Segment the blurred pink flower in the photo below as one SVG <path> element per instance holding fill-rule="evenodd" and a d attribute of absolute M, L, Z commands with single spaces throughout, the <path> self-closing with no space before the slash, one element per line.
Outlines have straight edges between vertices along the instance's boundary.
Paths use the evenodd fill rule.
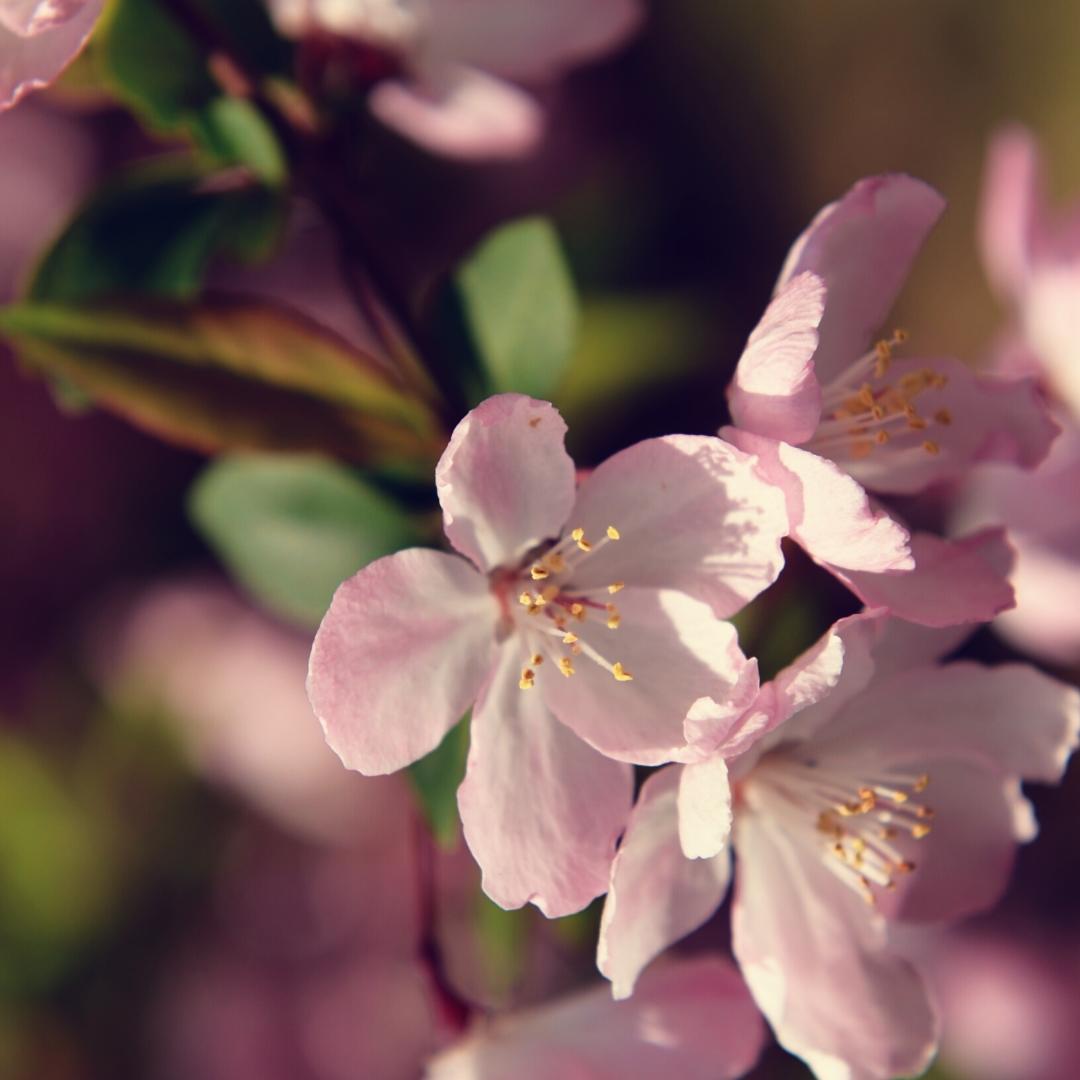
<path fill-rule="evenodd" d="M 373 562 L 340 587 L 314 641 L 308 683 L 310 698 L 331 746 L 348 766 L 369 775 L 393 772 L 429 753 L 474 701 L 470 755 L 458 799 L 465 837 L 484 874 L 484 889 L 508 909 L 532 901 L 550 916 L 577 911 L 606 888 L 608 868 L 632 798 L 631 761 L 650 765 L 691 755 L 685 717 L 700 697 L 719 715 L 756 691 L 756 666 L 746 663 L 731 625 L 723 620 L 776 579 L 786 521 L 780 494 L 756 477 L 752 458 L 712 437 L 673 436 L 641 442 L 604 461 L 576 490 L 574 464 L 564 449 L 565 423 L 551 404 L 509 393 L 488 399 L 459 423 L 436 469 L 436 481 L 447 538 L 463 557 L 414 548 Z"/>
<path fill-rule="evenodd" d="M 382 57 L 386 75 L 374 82 L 369 97 L 370 110 L 384 123 L 433 152 L 456 158 L 510 158 L 532 150 L 542 131 L 544 115 L 536 99 L 516 84 L 551 81 L 565 70 L 616 48 L 635 30 L 643 14 L 639 0 L 592 0 L 587 4 L 567 0 L 269 0 L 278 27 L 293 38 L 326 33 L 355 40 Z"/>
<path fill-rule="evenodd" d="M 935 665 L 933 659 L 956 642 L 956 633 L 930 632 L 871 613 L 840 621 L 821 641 L 764 688 L 744 723 L 769 734 L 729 765 L 720 757 L 662 770 L 645 783 L 618 854 L 602 921 L 598 960 L 619 998 L 628 995 L 640 970 L 668 944 L 705 922 L 724 898 L 730 873 L 730 845 L 738 855 L 732 917 L 734 951 L 754 997 L 784 1047 L 804 1058 L 821 1080 L 917 1075 L 927 1066 L 936 1046 L 938 1024 L 919 975 L 889 944 L 889 925 L 893 920 L 938 921 L 963 917 L 995 903 L 1007 879 L 1016 845 L 1035 836 L 1034 814 L 1020 791 L 1020 780 L 1059 781 L 1080 732 L 1080 693 L 1025 666 Z M 922 798 L 929 785 L 933 810 Z"/>
<path fill-rule="evenodd" d="M 603 987 L 574 994 L 543 1006 L 478 1023 L 471 1033 L 427 1063 L 426 1080 L 576 1080 L 659 1080 L 664 1077 L 678 1077 L 682 1080 L 726 1080 L 742 1076 L 754 1066 L 763 1045 L 764 1025 L 738 973 L 725 960 L 706 956 L 663 964 L 645 974 L 632 1001 L 615 1002 Z"/>
<path fill-rule="evenodd" d="M 116 632 L 108 635 L 110 654 L 102 659 L 102 674 L 112 695 L 165 708 L 198 770 L 206 777 L 232 789 L 286 829 L 321 841 L 356 841 L 359 822 L 369 820 L 371 807 L 392 797 L 377 781 L 367 783 L 344 769 L 323 741 L 306 697 L 305 682 L 309 639 L 258 613 L 222 585 L 206 581 L 160 585 L 146 591 L 124 611 Z M 406 813 L 408 795 L 393 785 L 398 813 Z"/>
<path fill-rule="evenodd" d="M 872 335 L 883 322 L 922 243 L 943 209 L 943 199 L 925 184 L 900 174 L 860 180 L 844 197 L 823 209 L 789 252 L 774 299 L 748 341 L 729 392 L 734 426 L 721 433 L 740 447 L 759 456 L 763 473 L 785 493 L 794 540 L 871 606 L 886 606 L 897 616 L 929 625 L 985 620 L 1012 604 L 1012 594 L 1000 575 L 1000 537 L 973 538 L 967 545 L 951 546 L 930 536 L 911 546 L 906 530 L 870 502 L 865 489 L 885 494 L 909 494 L 965 474 L 976 461 L 1008 461 L 1030 468 L 1044 457 L 1056 432 L 1032 381 L 980 377 L 954 359 L 900 359 L 895 352 L 906 336 L 899 333 L 872 346 Z M 962 582 L 963 601 L 943 607 L 941 590 L 917 579 L 926 574 L 939 579 L 945 562 L 949 580 Z"/>
<path fill-rule="evenodd" d="M 982 252 L 987 275 L 1011 308 L 1011 319 L 993 353 L 998 370 L 1035 375 L 1058 404 L 1054 412 L 1064 431 L 1046 461 L 1030 476 L 1016 476 L 1012 471 L 992 466 L 978 471 L 964 487 L 952 520 L 959 529 L 1004 523 L 1017 552 L 1012 578 L 1018 605 L 998 618 L 995 625 L 1014 645 L 1053 662 L 1074 663 L 1080 660 L 1080 505 L 1076 497 L 1080 471 L 1080 204 L 1055 217 L 1044 204 L 1038 148 L 1032 135 L 1018 128 L 1002 132 L 992 143 L 986 168 L 980 226 Z"/>
<path fill-rule="evenodd" d="M 25 94 L 54 80 L 85 44 L 103 7 L 104 0 L 0 0 L 0 111 L 13 106 Z"/>

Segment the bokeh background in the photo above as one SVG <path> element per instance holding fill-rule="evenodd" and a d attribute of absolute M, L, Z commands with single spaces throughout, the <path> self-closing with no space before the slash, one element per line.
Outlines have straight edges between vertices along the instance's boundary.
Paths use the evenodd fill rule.
<path fill-rule="evenodd" d="M 429 845 L 406 780 L 367 781 L 344 773 L 323 745 L 302 693 L 310 619 L 269 612 L 229 578 L 190 521 L 189 490 L 206 463 L 101 412 L 67 412 L 0 349 L 0 1076 L 44 1080 L 200 1077 L 318 1080 L 410 1076 L 453 1028 L 453 1005 L 433 995 L 414 959 L 436 940 L 451 980 L 472 999 L 503 1007 L 527 1004 L 591 980 L 596 910 L 551 925 L 531 912 L 507 917 L 481 898 L 467 853 Z M 985 143 L 1002 123 L 1024 122 L 1042 139 L 1056 196 L 1080 195 L 1080 8 L 1070 0 L 917 0 L 877 4 L 856 0 L 661 0 L 640 36 L 618 56 L 576 73 L 550 95 L 550 132 L 537 157 L 518 165 L 460 166 L 433 159 L 388 135 L 368 190 L 382 244 L 397 270 L 437 278 L 497 220 L 538 211 L 555 219 L 585 304 L 581 343 L 560 397 L 577 459 L 587 464 L 648 434 L 713 431 L 723 418 L 723 389 L 792 240 L 818 209 L 863 175 L 897 169 L 924 178 L 945 193 L 950 208 L 917 264 L 896 315 L 921 353 L 953 353 L 978 366 L 1002 320 L 981 272 L 974 237 Z M 1075 841 L 1080 785 L 1075 768 L 1061 789 L 1035 793 L 1042 826 L 999 910 L 959 931 L 910 944 L 932 960 L 951 1027 L 935 1077 L 965 1080 L 1068 1080 L 1080 1071 L 1080 850 Z M 34 257 L 88 191 L 117 166 L 164 150 L 97 83 L 90 54 L 54 88 L 0 117 L 0 294 L 14 296 Z M 851 600 L 792 552 L 793 572 L 745 620 L 746 641 L 773 669 L 814 638 Z M 257 271 L 217 265 L 217 284 L 331 301 L 335 287 L 322 236 L 298 207 L 288 255 Z M 803 1067 L 774 1048 L 754 1077 L 805 1077 Z M 995 662 L 1013 654 L 987 629 L 966 649 Z M 683 946 L 724 945 L 723 916 Z M 941 510 L 932 498 L 907 512 L 933 522 Z"/>

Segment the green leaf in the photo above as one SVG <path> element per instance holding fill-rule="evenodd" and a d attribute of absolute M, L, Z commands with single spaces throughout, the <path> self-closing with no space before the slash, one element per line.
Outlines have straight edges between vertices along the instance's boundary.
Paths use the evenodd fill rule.
<path fill-rule="evenodd" d="M 426 819 L 436 840 L 445 847 L 456 843 L 458 832 L 457 790 L 464 776 L 468 750 L 470 716 L 466 715 L 445 737 L 442 742 L 432 753 L 410 766 L 408 772 Z"/>
<path fill-rule="evenodd" d="M 189 495 L 189 512 L 196 525 L 237 580 L 267 607 L 288 618 L 312 627 L 319 623 L 337 586 L 371 560 L 421 542 L 421 532 L 416 522 L 388 498 L 340 465 L 315 457 L 241 456 L 219 459 L 204 470 Z"/>
<path fill-rule="evenodd" d="M 460 268 L 455 280 L 466 328 L 490 392 L 515 391 L 549 399 L 561 381 L 574 350 L 578 325 L 578 307 L 574 288 L 554 227 L 543 218 L 527 218 L 505 225 L 485 239 Z"/>
<path fill-rule="evenodd" d="M 95 38 L 95 53 L 105 82 L 149 126 L 167 135 L 188 134 L 221 165 L 244 165 L 269 185 L 282 183 L 286 177 L 286 163 L 275 132 L 253 104 L 242 97 L 226 95 L 210 64 L 233 64 L 229 78 L 238 85 L 237 93 L 244 94 L 245 70 L 263 74 L 285 74 L 288 48 L 272 31 L 264 5 L 255 0 L 219 0 L 201 5 L 197 0 L 185 0 L 186 18 L 182 18 L 163 0 L 114 0 L 101 20 Z"/>
<path fill-rule="evenodd" d="M 208 173 L 186 158 L 169 157 L 131 168 L 98 190 L 79 210 L 41 260 L 28 287 L 28 299 L 42 301 L 79 301 L 122 293 L 181 298 L 195 295 L 211 259 L 221 251 L 252 262 L 267 255 L 276 243 L 282 223 L 282 207 L 277 195 L 253 185 L 223 191 Z"/>
<path fill-rule="evenodd" d="M 166 439 L 209 452 L 262 449 L 323 452 L 382 467 L 427 471 L 442 447 L 435 422 L 427 408 L 395 385 L 379 363 L 303 316 L 280 307 L 249 301 L 208 299 L 192 306 L 165 302 L 120 305 L 25 303 L 0 311 L 0 330 L 12 339 L 24 364 L 44 374 L 69 382 L 94 401 Z"/>

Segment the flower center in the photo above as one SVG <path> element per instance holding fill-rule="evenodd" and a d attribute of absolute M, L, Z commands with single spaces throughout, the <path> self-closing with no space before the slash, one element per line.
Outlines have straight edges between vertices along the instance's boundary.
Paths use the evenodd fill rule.
<path fill-rule="evenodd" d="M 907 340 L 907 333 L 897 329 L 890 339 L 880 341 L 822 390 L 822 420 L 807 448 L 833 458 L 844 457 L 860 460 L 888 446 L 891 454 L 910 453 L 937 455 L 941 446 L 926 433 L 933 425 L 946 426 L 952 423 L 952 413 L 942 406 L 927 415 L 917 410 L 916 401 L 929 391 L 942 390 L 947 384 L 947 377 L 929 368 L 908 372 L 893 380 L 888 378 L 893 359 L 893 349 Z"/>
<path fill-rule="evenodd" d="M 890 770 L 878 771 L 849 762 L 831 767 L 804 755 L 782 750 L 765 756 L 745 781 L 743 793 L 750 809 L 765 812 L 792 832 L 820 849 L 825 866 L 874 907 L 880 890 L 894 890 L 897 877 L 911 873 L 917 866 L 898 849 L 896 842 L 909 837 L 920 841 L 930 833 L 934 809 L 912 799 L 926 790 L 931 778 L 926 774 L 909 774 Z"/>
<path fill-rule="evenodd" d="M 619 581 L 593 588 L 574 588 L 573 572 L 607 545 L 622 539 L 614 525 L 608 525 L 604 536 L 594 542 L 587 538 L 582 527 L 574 528 L 524 567 L 514 580 L 529 586 L 519 593 L 515 621 L 528 650 L 527 660 L 522 669 L 519 685 L 522 690 L 534 688 L 540 668 L 547 662 L 568 679 L 576 673 L 575 662 L 582 657 L 606 670 L 619 682 L 632 682 L 633 676 L 619 660 L 610 661 L 598 645 L 599 629 L 601 625 L 611 632 L 619 629 L 622 617 L 616 605 L 608 599 L 622 589 L 626 583 Z"/>

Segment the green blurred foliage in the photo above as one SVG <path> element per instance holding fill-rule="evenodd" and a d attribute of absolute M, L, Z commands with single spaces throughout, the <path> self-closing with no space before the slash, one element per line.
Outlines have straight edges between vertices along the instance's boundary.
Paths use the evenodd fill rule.
<path fill-rule="evenodd" d="M 489 234 L 459 266 L 454 281 L 466 327 L 483 379 L 482 397 L 492 393 L 513 391 L 545 399 L 552 398 L 572 357 L 577 337 L 579 314 L 575 289 L 557 235 L 550 222 L 542 218 L 527 218 L 504 225 Z"/>
<path fill-rule="evenodd" d="M 278 240 L 283 219 L 281 200 L 265 189 L 248 183 L 229 188 L 215 184 L 214 175 L 184 156 L 167 155 L 120 171 L 93 193 L 39 260 L 26 293 L 34 301 L 71 302 L 120 294 L 191 298 L 198 292 L 211 260 L 221 253 L 250 262 L 268 257 Z"/>
<path fill-rule="evenodd" d="M 427 822 L 437 842 L 447 848 L 455 846 L 459 836 L 459 826 L 457 804 L 457 790 L 464 777 L 469 744 L 470 714 L 467 714 L 446 736 L 435 750 L 409 767 L 408 774 Z"/>
<path fill-rule="evenodd" d="M 346 467 L 321 458 L 280 456 L 237 456 L 221 458 L 206 468 L 190 492 L 189 511 L 193 521 L 233 576 L 261 603 L 280 615 L 309 627 L 317 626 L 339 584 L 372 560 L 423 541 L 424 535 L 419 523 L 392 500 Z"/>

